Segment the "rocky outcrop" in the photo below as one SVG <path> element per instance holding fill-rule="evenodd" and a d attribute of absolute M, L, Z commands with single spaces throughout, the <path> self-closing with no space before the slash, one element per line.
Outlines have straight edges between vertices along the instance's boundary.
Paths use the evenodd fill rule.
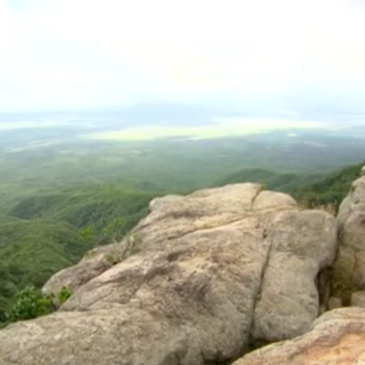
<path fill-rule="evenodd" d="M 310 331 L 306 334 L 293 340 L 273 344 L 253 352 L 236 361 L 233 365 L 335 365 L 365 364 L 365 310 L 361 308 L 343 308 L 328 312 L 315 321 Z"/>
<path fill-rule="evenodd" d="M 333 292 L 334 296 L 341 299 L 343 305 L 359 304 L 360 291 L 365 290 L 365 167 L 364 167 L 359 178 L 352 184 L 351 190 L 340 206 L 338 217 L 339 233 L 339 250 L 334 268 L 333 287 Z M 355 297 L 352 296 L 355 292 Z"/>
<path fill-rule="evenodd" d="M 334 217 L 322 211 L 307 211 L 299 209 L 292 198 L 285 194 L 263 191 L 258 184 L 238 184 L 212 189 L 200 190 L 188 196 L 170 196 L 153 200 L 150 205 L 151 212 L 131 233 L 123 242 L 92 251 L 76 266 L 60 272 L 47 283 L 43 290 L 56 293 L 63 285 L 72 288 L 74 293 L 58 312 L 35 320 L 14 324 L 0 332 L 0 363 L 23 365 L 123 365 L 199 365 L 229 361 L 243 355 L 252 345 L 289 339 L 307 332 L 320 312 L 320 298 L 317 287 L 322 280 L 321 274 L 333 263 L 336 251 L 337 226 Z"/>

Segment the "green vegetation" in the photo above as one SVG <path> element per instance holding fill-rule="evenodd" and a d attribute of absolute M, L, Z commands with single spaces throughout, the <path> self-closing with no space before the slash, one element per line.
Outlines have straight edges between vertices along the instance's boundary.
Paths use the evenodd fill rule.
<path fill-rule="evenodd" d="M 63 304 L 71 297 L 72 293 L 67 287 L 63 287 L 58 294 L 56 300 L 53 296 L 45 294 L 37 287 L 29 285 L 17 292 L 13 299 L 13 302 L 8 312 L 4 314 L 4 316 L 0 324 L 0 328 L 14 322 L 32 319 L 49 314 L 55 311 L 59 306 Z"/>
<path fill-rule="evenodd" d="M 50 221 L 45 219 L 29 220 L 18 220 L 13 222 L 0 224 L 0 284 L 1 288 L 0 297 L 0 311 L 5 312 L 10 304 L 11 299 L 18 290 L 30 284 L 40 287 L 53 273 L 76 262 L 86 248 L 78 238 L 78 233 L 77 229 L 66 222 L 58 221 Z"/>
<path fill-rule="evenodd" d="M 329 173 L 306 174 L 284 173 L 279 173 L 267 170 L 259 169 L 248 169 L 242 170 L 230 175 L 219 181 L 217 185 L 222 185 L 236 183 L 250 182 L 254 181 L 263 184 L 266 189 L 289 193 L 303 206 L 310 208 L 321 206 L 331 205 L 337 210 L 341 202 L 349 191 L 351 184 L 359 175 L 363 163 L 351 166 Z"/>
<path fill-rule="evenodd" d="M 103 184 L 63 189 L 53 194 L 40 194 L 22 199 L 17 203 L 8 207 L 0 220 L 0 318 L 4 317 L 4 313 L 8 310 L 14 296 L 18 290 L 28 285 L 35 285 L 38 289 L 54 273 L 77 262 L 86 251 L 96 246 L 120 240 L 138 221 L 146 215 L 149 201 L 159 193 L 148 192 L 136 192 L 115 184 Z"/>
<path fill-rule="evenodd" d="M 63 287 L 58 294 L 58 298 L 57 298 L 60 305 L 64 304 L 71 296 L 72 295 L 72 291 L 66 287 Z"/>
<path fill-rule="evenodd" d="M 324 176 L 316 174 L 300 174 L 292 172 L 285 173 L 276 172 L 269 170 L 260 169 L 254 168 L 256 169 L 247 169 L 241 170 L 229 175 L 222 179 L 216 184 L 220 186 L 228 184 L 251 182 L 256 182 L 262 184 L 266 189 L 284 192 L 291 192 L 298 186 L 318 180 L 319 180 Z"/>
<path fill-rule="evenodd" d="M 15 297 L 14 303 L 11 308 L 7 317 L 8 322 L 15 322 L 20 320 L 24 320 L 33 319 L 50 313 L 54 310 L 54 306 L 51 297 L 43 294 L 40 290 L 33 286 L 28 286 L 18 292 Z"/>
<path fill-rule="evenodd" d="M 340 204 L 351 188 L 351 183 L 359 177 L 359 173 L 364 163 L 356 165 L 350 166 L 328 174 L 322 175 L 320 179 L 316 179 L 314 182 L 301 185 L 300 183 L 290 191 L 296 199 L 304 205 L 308 207 L 312 207 L 324 205 L 333 205 L 337 211 Z"/>

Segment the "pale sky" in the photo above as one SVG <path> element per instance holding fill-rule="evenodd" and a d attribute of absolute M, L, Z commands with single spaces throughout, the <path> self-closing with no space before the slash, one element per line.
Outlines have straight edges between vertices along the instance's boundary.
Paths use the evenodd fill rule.
<path fill-rule="evenodd" d="M 290 111 L 311 108 L 344 109 L 356 112 L 365 112 L 365 0 L 139 0 L 0 0 L 0 111 L 15 110 L 59 109 L 118 106 L 147 102 L 166 102 L 214 105 L 239 105 L 243 110 L 251 105 Z"/>

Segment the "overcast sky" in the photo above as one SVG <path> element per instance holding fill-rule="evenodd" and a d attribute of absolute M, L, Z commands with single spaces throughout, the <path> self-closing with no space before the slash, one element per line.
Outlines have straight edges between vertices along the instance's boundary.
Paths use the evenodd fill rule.
<path fill-rule="evenodd" d="M 315 108 L 333 110 L 342 109 L 356 112 L 365 111 L 365 6 L 365 0 L 146 0 L 0 0 L 0 111 L 13 110 L 62 109 L 128 105 L 143 102 L 168 102 L 241 106 L 243 110 L 251 105 L 276 110 L 299 110 Z"/>

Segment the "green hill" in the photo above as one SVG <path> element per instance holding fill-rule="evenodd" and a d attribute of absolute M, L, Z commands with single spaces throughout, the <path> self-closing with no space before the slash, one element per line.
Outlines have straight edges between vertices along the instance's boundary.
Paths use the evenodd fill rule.
<path fill-rule="evenodd" d="M 0 312 L 5 310 L 10 299 L 16 292 L 20 288 L 30 283 L 40 286 L 55 272 L 67 266 L 71 265 L 79 259 L 85 249 L 85 244 L 79 236 L 77 229 L 66 222 L 45 220 L 46 219 L 24 220 L 18 219 L 0 223 L 0 285 L 1 289 L 0 296 Z"/>
<path fill-rule="evenodd" d="M 359 175 L 360 170 L 364 163 L 362 163 L 324 174 L 309 174 L 279 173 L 262 169 L 246 169 L 238 171 L 221 179 L 216 185 L 220 186 L 233 183 L 256 182 L 263 184 L 266 189 L 284 192 L 291 194 L 301 205 L 312 208 L 322 205 L 331 205 L 338 209 L 339 205 L 348 192 L 352 183 Z"/>
<path fill-rule="evenodd" d="M 324 175 L 320 179 L 310 183 L 304 184 L 299 184 L 293 188 L 291 192 L 294 197 L 305 206 L 312 207 L 320 205 L 326 205 L 331 204 L 337 209 L 342 201 L 349 191 L 352 182 L 359 177 L 359 173 L 364 163 L 344 168 L 340 170 Z"/>
<path fill-rule="evenodd" d="M 243 169 L 229 175 L 218 181 L 216 185 L 221 186 L 228 184 L 251 182 L 256 182 L 262 184 L 266 189 L 284 192 L 291 192 L 298 186 L 305 185 L 312 182 L 322 180 L 320 179 L 327 175 L 315 174 L 298 174 L 290 172 L 285 172 L 281 173 L 263 169 Z"/>
<path fill-rule="evenodd" d="M 40 286 L 54 273 L 77 262 L 86 251 L 97 245 L 109 243 L 114 240 L 120 239 L 142 218 L 146 215 L 149 201 L 159 194 L 151 192 L 140 192 L 129 190 L 115 184 L 106 184 L 69 188 L 53 193 L 41 194 L 27 197 L 22 199 L 14 205 L 7 207 L 0 217 L 0 314 L 6 310 L 12 297 L 19 289 L 31 284 Z"/>
<path fill-rule="evenodd" d="M 9 216 L 25 219 L 32 219 L 45 217 L 59 221 L 65 221 L 80 229 L 92 225 L 98 234 L 114 219 L 118 218 L 123 220 L 123 225 L 120 232 L 124 234 L 136 224 L 146 212 L 149 201 L 159 194 L 148 192 L 139 192 L 126 189 L 124 187 L 114 184 L 105 184 L 101 185 L 92 185 L 68 189 L 55 194 L 46 194 L 32 196 L 21 201 L 9 210 Z"/>

